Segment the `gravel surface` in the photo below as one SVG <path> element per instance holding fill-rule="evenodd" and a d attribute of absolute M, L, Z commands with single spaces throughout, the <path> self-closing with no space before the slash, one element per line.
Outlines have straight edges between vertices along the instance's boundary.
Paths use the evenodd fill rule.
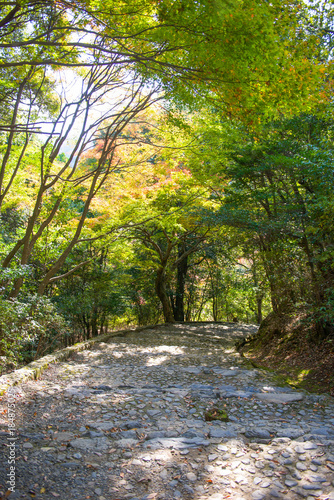
<path fill-rule="evenodd" d="M 1 400 L 0 436 L 1 442 L 0 498 L 11 485 L 10 479 L 16 484 L 8 498 L 121 500 L 177 499 L 220 500 L 227 498 L 242 500 L 281 499 L 334 500 L 334 399 L 328 396 L 311 394 L 273 385 L 273 374 L 252 368 L 234 349 L 234 342 L 256 330 L 255 326 L 236 324 L 212 324 L 203 324 L 163 326 L 114 338 L 110 342 L 95 344 L 91 349 L 77 353 L 67 361 L 50 366 L 37 381 L 29 381 L 10 390 Z M 223 409 L 228 414 L 228 421 L 215 420 Z"/>

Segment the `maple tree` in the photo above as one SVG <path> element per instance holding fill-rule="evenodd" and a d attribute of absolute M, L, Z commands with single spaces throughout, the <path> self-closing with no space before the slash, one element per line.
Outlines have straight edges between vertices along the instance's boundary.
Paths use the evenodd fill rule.
<path fill-rule="evenodd" d="M 58 256 L 54 254 L 46 265 L 46 269 L 38 288 L 38 293 L 42 294 L 49 282 L 58 279 L 54 276 L 64 263 L 74 246 L 78 243 L 88 215 L 91 203 L 99 190 L 110 174 L 119 167 L 114 157 L 118 145 L 117 139 L 129 122 L 159 98 L 154 91 L 143 94 L 143 82 L 139 79 L 136 84 L 130 83 L 128 90 L 115 100 L 114 95 L 119 87 L 126 88 L 125 83 L 121 84 L 122 73 L 114 68 L 102 69 L 92 68 L 85 77 L 82 93 L 74 103 L 66 103 L 61 108 L 44 143 L 37 144 L 37 150 L 32 157 L 26 155 L 27 139 L 17 148 L 16 155 L 13 154 L 13 144 L 9 142 L 4 146 L 3 167 L 3 180 L 6 186 L 3 190 L 3 198 L 10 195 L 10 188 L 22 167 L 28 167 L 32 174 L 30 182 L 33 186 L 30 201 L 31 211 L 23 234 L 3 258 L 2 267 L 7 269 L 19 255 L 21 267 L 29 263 L 36 243 L 50 230 L 54 222 L 60 227 L 64 225 L 62 217 L 66 217 L 67 222 L 65 230 L 67 234 L 66 242 L 63 237 L 59 247 L 62 251 Z M 71 135 L 77 119 L 79 123 L 79 130 L 75 138 L 73 146 L 63 161 L 58 158 L 63 145 Z M 95 140 L 99 140 L 100 147 L 92 162 L 85 157 L 85 151 L 92 146 Z M 102 101 L 106 109 L 95 119 L 91 119 L 91 107 Z M 17 280 L 11 294 L 12 298 L 17 296 L 22 285 L 23 278 Z M 78 197 L 79 213 L 74 206 L 74 214 L 71 208 L 70 198 Z M 113 97 L 113 105 L 109 107 L 107 99 L 110 93 Z M 9 166 L 7 160 L 10 156 L 13 164 Z M 69 214 L 73 214 L 69 222 Z"/>
<path fill-rule="evenodd" d="M 198 250 L 205 241 L 210 230 L 210 226 L 205 222 L 205 211 L 213 205 L 199 186 L 193 185 L 189 172 L 177 164 L 173 158 L 168 162 L 161 165 L 156 157 L 155 164 L 151 170 L 151 175 L 146 175 L 142 182 L 146 183 L 146 189 L 141 186 L 140 195 L 137 199 L 130 191 L 130 199 L 125 205 L 121 216 L 125 230 L 122 237 L 136 241 L 141 244 L 141 251 L 147 254 L 146 267 L 155 269 L 155 292 L 161 301 L 165 321 L 172 322 L 184 317 L 183 306 L 184 282 L 187 270 L 187 260 L 190 255 Z M 177 272 L 177 287 L 174 304 L 168 289 L 169 275 L 175 271 Z M 152 186 L 152 172 L 155 180 Z"/>

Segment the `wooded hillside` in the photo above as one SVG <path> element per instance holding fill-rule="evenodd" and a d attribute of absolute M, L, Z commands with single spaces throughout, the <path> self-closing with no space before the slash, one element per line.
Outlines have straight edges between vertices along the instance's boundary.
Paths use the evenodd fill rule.
<path fill-rule="evenodd" d="M 333 2 L 262 1 L 190 1 L 152 0 L 52 2 L 25 0 L 2 3 L 0 25 L 0 358 L 3 372 L 58 348 L 127 324 L 205 320 L 259 323 L 270 314 L 270 336 L 302 331 L 307 341 L 332 348 L 334 319 L 333 62 Z"/>

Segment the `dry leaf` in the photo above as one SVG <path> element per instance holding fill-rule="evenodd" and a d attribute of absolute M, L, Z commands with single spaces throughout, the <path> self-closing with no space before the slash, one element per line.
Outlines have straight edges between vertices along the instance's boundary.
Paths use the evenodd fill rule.
<path fill-rule="evenodd" d="M 9 491 L 8 489 L 7 491 L 4 495 L 0 497 L 0 500 L 6 500 L 9 496 L 11 493 L 10 489 Z"/>
<path fill-rule="evenodd" d="M 140 479 L 136 482 L 141 483 L 147 483 L 151 481 L 151 479 L 146 477 L 144 477 Z"/>

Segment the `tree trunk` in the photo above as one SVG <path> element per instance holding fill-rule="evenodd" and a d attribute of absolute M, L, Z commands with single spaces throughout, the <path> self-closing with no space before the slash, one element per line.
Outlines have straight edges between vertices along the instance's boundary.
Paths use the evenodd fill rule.
<path fill-rule="evenodd" d="M 212 301 L 212 307 L 213 319 L 215 322 L 218 321 L 218 300 L 217 296 L 213 296 Z"/>
<path fill-rule="evenodd" d="M 184 297 L 185 285 L 186 277 L 188 269 L 188 256 L 187 256 L 177 264 L 177 277 L 176 296 L 175 303 L 174 320 L 184 322 Z M 186 249 L 184 245 L 179 245 L 179 257 L 183 255 Z"/>
<path fill-rule="evenodd" d="M 165 269 L 162 267 L 160 267 L 157 272 L 155 283 L 155 290 L 159 299 L 160 299 L 163 308 L 164 320 L 167 323 L 174 323 L 174 317 L 169 299 L 166 292 L 165 281 Z"/>
<path fill-rule="evenodd" d="M 94 337 L 98 335 L 98 326 L 97 328 L 98 320 L 98 310 L 96 306 L 95 305 L 92 309 L 91 322 L 92 333 L 92 337 Z"/>
<path fill-rule="evenodd" d="M 257 297 L 257 323 L 260 324 L 261 324 L 262 320 L 262 307 L 263 295 L 261 295 Z"/>

